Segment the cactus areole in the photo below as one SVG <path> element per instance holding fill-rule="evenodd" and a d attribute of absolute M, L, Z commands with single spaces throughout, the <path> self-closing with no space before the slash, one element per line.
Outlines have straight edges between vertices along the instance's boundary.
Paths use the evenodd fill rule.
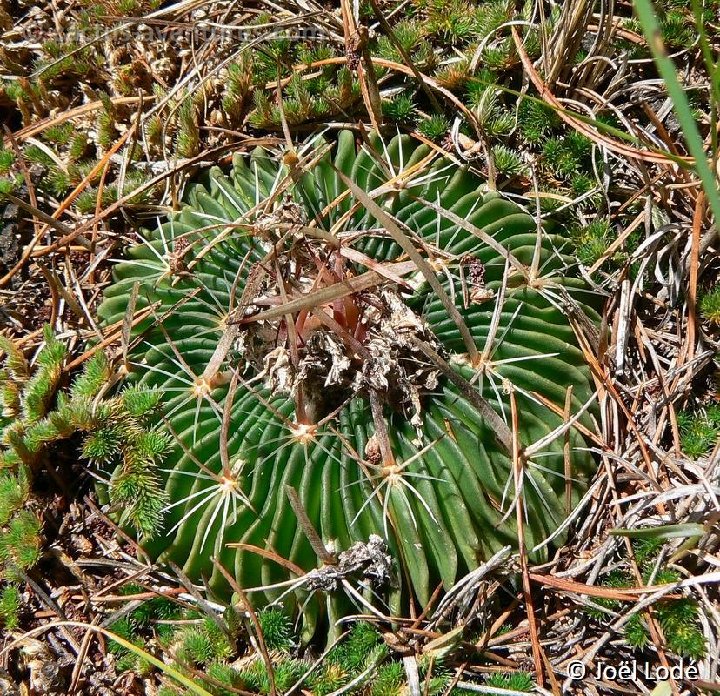
<path fill-rule="evenodd" d="M 539 229 L 534 219 L 516 205 L 485 189 L 474 173 L 405 135 L 362 143 L 349 131 L 330 144 L 320 138 L 307 145 L 289 167 L 265 149 L 235 156 L 229 174 L 215 167 L 188 188 L 183 208 L 157 229 L 147 231 L 116 268 L 99 314 L 108 323 L 121 321 L 134 297 L 136 322 L 128 358 L 134 380 L 163 392 L 163 419 L 176 444 L 161 469 L 167 498 L 162 530 L 143 543 L 160 562 L 175 561 L 192 580 L 205 580 L 218 597 L 233 593 L 227 574 L 259 605 L 279 600 L 300 610 L 309 635 L 323 614 L 331 620 L 361 609 L 366 596 L 386 614 L 398 613 L 411 597 L 423 607 L 439 582 L 447 588 L 507 544 L 517 548 L 516 508 L 520 489 L 526 548 L 536 561 L 548 553 L 545 541 L 557 531 L 582 493 L 594 464 L 577 427 L 562 428 L 567 410 L 591 427 L 592 386 L 573 328 L 562 308 L 572 302 L 593 319 L 593 296 L 575 276 L 561 236 Z"/>

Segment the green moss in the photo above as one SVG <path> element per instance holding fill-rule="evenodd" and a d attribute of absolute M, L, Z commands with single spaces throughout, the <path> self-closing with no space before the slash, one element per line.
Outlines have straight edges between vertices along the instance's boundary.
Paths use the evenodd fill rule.
<path fill-rule="evenodd" d="M 232 648 L 227 637 L 213 621 L 207 620 L 200 626 L 183 629 L 178 636 L 179 645 L 176 656 L 179 661 L 188 665 L 204 665 L 213 661 L 224 660 L 232 654 Z"/>
<path fill-rule="evenodd" d="M 633 549 L 636 561 L 639 567 L 646 571 L 652 566 L 652 562 L 657 555 L 664 544 L 663 540 L 656 538 L 649 538 L 640 540 L 633 540 Z"/>
<path fill-rule="evenodd" d="M 209 679 L 204 684 L 205 688 L 217 696 L 232 696 L 236 689 L 245 689 L 247 686 L 242 678 L 242 673 L 228 665 L 221 662 L 212 662 L 206 669 L 206 673 Z M 218 682 L 230 688 L 227 689 L 217 686 Z"/>
<path fill-rule="evenodd" d="M 649 632 L 643 618 L 640 613 L 635 613 L 628 621 L 625 625 L 624 630 L 625 638 L 628 644 L 634 648 L 640 650 L 645 648 L 650 642 Z"/>
<path fill-rule="evenodd" d="M 494 86 L 497 79 L 492 72 L 486 69 L 482 69 L 476 78 L 471 80 L 467 85 L 466 94 L 466 101 L 468 105 L 474 109 L 482 107 L 491 99 L 491 106 L 495 106 L 497 102 L 497 90 Z"/>
<path fill-rule="evenodd" d="M 263 86 L 267 83 L 276 81 L 279 74 L 283 75 L 287 68 L 296 62 L 295 46 L 287 37 L 262 43 L 264 44 L 256 50 L 252 52 L 253 85 Z M 266 16 L 266 22 L 274 21 L 272 17 Z M 258 23 L 261 23 L 262 16 L 258 16 Z"/>
<path fill-rule="evenodd" d="M 68 172 L 54 165 L 48 172 L 44 180 L 44 186 L 51 194 L 57 197 L 61 197 L 68 192 L 72 185 L 71 179 Z"/>
<path fill-rule="evenodd" d="M 337 56 L 338 54 L 335 48 L 329 44 L 308 43 L 306 44 L 300 44 L 297 49 L 297 57 L 299 61 L 309 65 L 320 61 L 329 59 Z M 334 66 L 326 66 L 323 70 L 323 74 L 327 77 L 334 75 L 336 70 Z"/>
<path fill-rule="evenodd" d="M 595 189 L 597 185 L 594 179 L 582 173 L 578 173 L 572 177 L 569 183 L 571 192 L 574 197 L 579 197 Z"/>
<path fill-rule="evenodd" d="M 402 92 L 389 100 L 383 101 L 382 106 L 384 116 L 393 121 L 400 124 L 409 124 L 414 120 L 415 110 L 415 104 L 412 95 L 406 92 Z"/>
<path fill-rule="evenodd" d="M 527 97 L 521 100 L 518 107 L 518 126 L 521 134 L 528 143 L 537 144 L 544 140 L 552 130 L 559 127 L 561 122 L 554 109 L 538 99 L 531 99 Z"/>
<path fill-rule="evenodd" d="M 135 627 L 129 617 L 124 617 L 109 625 L 108 629 L 117 636 L 129 642 L 135 642 L 137 639 Z M 127 649 L 116 641 L 112 639 L 108 641 L 108 648 L 110 652 L 116 655 L 123 654 Z"/>
<path fill-rule="evenodd" d="M 228 68 L 228 75 L 222 102 L 222 106 L 231 124 L 239 124 L 242 119 L 252 84 L 252 70 L 245 60 L 241 60 L 237 63 L 231 64 Z M 162 121 L 158 119 L 158 121 L 150 130 L 151 139 L 160 143 L 162 128 Z"/>
<path fill-rule="evenodd" d="M 11 193 L 16 189 L 18 184 L 14 179 L 6 178 L 0 178 L 0 199 L 7 194 Z"/>
<path fill-rule="evenodd" d="M 381 636 L 373 626 L 364 622 L 359 622 L 353 626 L 348 637 L 332 650 L 328 657 L 330 661 L 341 666 L 346 672 L 361 672 L 371 657 L 375 654 L 375 650 L 381 643 Z"/>
<path fill-rule="evenodd" d="M 309 680 L 309 686 L 312 692 L 313 696 L 326 696 L 339 690 L 348 682 L 349 676 L 340 665 L 328 663 L 321 667 L 313 674 Z"/>
<path fill-rule="evenodd" d="M 142 656 L 130 650 L 123 645 L 111 639 L 108 643 L 108 650 L 116 657 L 115 667 L 118 672 L 124 672 L 131 671 L 141 675 L 150 672 L 151 666 Z M 110 631 L 119 637 L 141 649 L 147 650 L 145 642 L 138 632 L 138 628 L 129 617 L 124 617 L 108 627 Z"/>
<path fill-rule="evenodd" d="M 662 628 L 669 650 L 681 657 L 697 660 L 702 659 L 706 652 L 706 643 L 698 619 L 698 606 L 696 601 L 690 598 L 684 598 L 677 600 L 659 603 L 657 610 L 658 620 Z"/>
<path fill-rule="evenodd" d="M 75 202 L 76 207 L 79 212 L 83 214 L 89 214 L 94 213 L 97 205 L 98 190 L 93 187 L 89 187 L 79 194 Z M 103 191 L 101 198 L 101 206 L 106 206 L 112 203 L 114 198 L 114 192 L 110 189 L 106 187 Z"/>
<path fill-rule="evenodd" d="M 441 696 L 445 693 L 450 682 L 453 676 L 454 672 L 445 668 L 441 660 L 435 659 L 427 655 L 421 655 L 418 659 L 418 666 L 420 682 L 422 686 L 423 692 L 429 696 Z"/>
<path fill-rule="evenodd" d="M 506 146 L 502 145 L 496 145 L 492 147 L 492 152 L 494 159 L 496 168 L 498 173 L 506 177 L 513 177 L 521 174 L 525 171 L 525 166 L 520 156 L 517 152 Z"/>
<path fill-rule="evenodd" d="M 106 111 L 102 111 L 98 116 L 96 125 L 97 129 L 97 136 L 98 142 L 102 147 L 107 149 L 111 147 L 119 134 L 115 126 L 115 120 L 114 116 Z"/>
<path fill-rule="evenodd" d="M 717 325 L 720 325 L 720 285 L 717 285 L 709 291 L 703 294 L 700 299 L 700 311 L 704 319 Z"/>
<path fill-rule="evenodd" d="M 402 662 L 393 661 L 380 667 L 375 678 L 373 680 L 370 689 L 370 696 L 399 696 L 404 693 L 405 685 L 405 672 Z"/>
<path fill-rule="evenodd" d="M 483 51 L 482 58 L 487 68 L 497 71 L 503 71 L 509 68 L 511 63 L 512 45 L 510 40 L 506 39 L 496 44 L 489 46 Z"/>
<path fill-rule="evenodd" d="M 511 14 L 508 3 L 504 0 L 492 0 L 488 2 L 479 3 L 475 11 L 475 30 L 478 36 L 483 39 L 490 36 L 498 30 L 500 26 L 506 22 L 511 18 Z"/>
<path fill-rule="evenodd" d="M 713 404 L 706 410 L 700 410 L 692 412 L 678 412 L 678 425 L 680 432 L 681 446 L 686 455 L 693 458 L 704 456 L 717 443 L 720 436 L 720 423 L 717 418 L 718 406 Z"/>
<path fill-rule="evenodd" d="M 29 485 L 26 473 L 24 467 L 21 467 L 17 474 L 3 470 L 0 471 L 0 526 L 5 525 L 17 511 L 21 509 L 28 497 L 29 493 Z"/>
<path fill-rule="evenodd" d="M 75 128 L 72 123 L 66 122 L 51 126 L 44 131 L 44 137 L 47 141 L 56 145 L 64 146 L 69 144 L 72 139 L 75 132 Z"/>
<path fill-rule="evenodd" d="M 87 362 L 84 372 L 76 378 L 69 392 L 60 389 L 67 349 L 46 326 L 44 333 L 45 344 L 38 354 L 33 374 L 24 371 L 19 361 L 22 356 L 13 353 L 13 346 L 6 341 L 0 347 L 7 355 L 2 382 L 3 405 L 10 416 L 4 423 L 0 456 L 4 465 L 18 467 L 22 461 L 28 470 L 41 468 L 57 442 L 77 434 L 90 437 L 89 442 L 80 441 L 88 452 L 116 465 L 122 461 L 122 471 L 117 471 L 110 488 L 110 497 L 113 504 L 122 506 L 124 522 L 131 521 L 147 534 L 151 534 L 158 522 L 164 498 L 153 471 L 168 445 L 167 438 L 147 428 L 142 418 L 134 417 L 123 409 L 123 396 L 117 396 L 97 401 L 96 397 L 110 377 L 110 369 L 104 358 L 97 356 Z M 17 507 L 18 496 L 25 495 L 19 487 L 29 485 L 19 477 L 25 476 L 25 468 L 4 474 L 5 502 L 0 504 L 6 517 Z M 33 563 L 33 552 L 17 561 L 28 567 Z M 32 527 L 24 516 L 24 525 Z M 20 512 L 13 520 L 20 520 Z"/>
<path fill-rule="evenodd" d="M 0 537 L 0 577 L 13 582 L 22 580 L 24 574 L 38 562 L 41 556 L 41 542 L 40 537 L 42 526 L 39 519 L 32 513 L 26 510 L 21 510 L 10 521 Z"/>
<path fill-rule="evenodd" d="M 599 219 L 581 228 L 577 229 L 572 232 L 572 239 L 575 244 L 577 257 L 580 262 L 587 266 L 591 266 L 604 255 L 612 239 L 610 223 L 607 219 Z"/>
<path fill-rule="evenodd" d="M 664 43 L 672 48 L 686 48 L 692 46 L 695 42 L 697 38 L 697 31 L 694 25 L 692 15 L 687 13 L 684 9 L 670 9 L 660 23 L 660 29 Z"/>
<path fill-rule="evenodd" d="M 631 584 L 631 579 L 628 573 L 623 570 L 617 569 L 612 571 L 603 578 L 601 582 L 601 586 L 612 588 L 621 588 L 626 587 Z M 616 600 L 601 598 L 596 598 L 592 601 L 597 605 L 614 611 L 620 608 L 620 602 Z M 609 614 L 593 607 L 587 607 L 585 610 L 588 615 L 598 620 L 602 621 L 606 619 Z"/>
<path fill-rule="evenodd" d="M 290 620 L 280 609 L 274 608 L 268 608 L 258 613 L 258 620 L 266 646 L 271 650 L 282 651 L 287 652 L 292 646 L 292 625 Z"/>
<path fill-rule="evenodd" d="M 276 688 L 279 693 L 287 692 L 308 670 L 309 664 L 301 660 L 288 658 L 278 662 L 275 666 L 274 679 Z M 258 662 L 261 672 L 258 687 L 261 694 L 270 694 L 270 683 L 269 678 L 262 662 Z"/>
<path fill-rule="evenodd" d="M 24 159 L 33 164 L 39 164 L 48 167 L 56 167 L 56 162 L 45 150 L 34 144 L 26 146 L 23 152 Z"/>
<path fill-rule="evenodd" d="M 564 137 L 564 147 L 583 165 L 588 164 L 592 151 L 592 141 L 580 132 L 572 130 Z"/>
<path fill-rule="evenodd" d="M 567 146 L 567 138 L 563 137 L 552 137 L 545 141 L 542 151 L 544 163 L 552 174 L 562 179 L 568 179 L 580 171 L 581 164 L 579 159 L 573 151 Z"/>
<path fill-rule="evenodd" d="M 0 175 L 4 175 L 8 173 L 15 160 L 15 156 L 13 151 L 0 147 Z"/>
<path fill-rule="evenodd" d="M 510 135 L 515 127 L 515 117 L 513 113 L 503 108 L 498 108 L 488 120 L 485 126 L 485 130 L 488 135 L 495 138 L 504 138 Z"/>
<path fill-rule="evenodd" d="M 668 649 L 680 657 L 699 659 L 706 653 L 705 641 L 698 618 L 698 604 L 694 599 L 687 597 L 676 600 L 659 600 L 652 608 L 655 617 L 662 629 Z M 634 542 L 635 557 L 643 572 L 643 582 L 661 585 L 674 583 L 682 578 L 676 570 L 665 567 L 656 568 L 655 560 L 664 542 L 653 539 Z M 639 650 L 643 649 L 650 644 L 650 634 L 643 613 L 635 613 L 624 626 L 625 639 L 630 646 Z M 628 572 L 619 569 L 611 572 L 602 581 L 603 586 L 617 588 L 632 586 L 635 582 Z M 615 610 L 619 610 L 622 602 L 600 598 L 595 600 L 596 604 Z M 599 620 L 604 620 L 604 613 L 597 610 L 587 609 L 588 614 Z"/>
<path fill-rule="evenodd" d="M 523 672 L 512 672 L 508 673 L 497 673 L 490 676 L 487 681 L 487 685 L 497 688 L 523 692 L 531 692 L 534 688 L 534 683 L 530 674 Z"/>
<path fill-rule="evenodd" d="M 120 445 L 121 441 L 121 435 L 115 428 L 104 428 L 88 435 L 83 443 L 82 450 L 82 456 L 99 464 L 106 464 L 112 460 Z"/>
<path fill-rule="evenodd" d="M 421 62 L 416 59 L 422 60 L 422 56 L 415 55 L 417 48 L 423 46 L 424 29 L 421 23 L 414 19 L 406 19 L 400 21 L 392 28 L 395 39 L 402 47 L 406 54 L 410 56 L 415 62 Z M 376 54 L 380 57 L 403 64 L 405 60 L 400 51 L 389 37 L 383 35 L 378 40 Z"/>
<path fill-rule="evenodd" d="M 464 0 L 430 0 L 427 5 L 427 20 L 426 25 L 427 31 L 440 39 L 453 45 L 464 43 L 476 35 L 477 31 L 477 20 L 474 14 L 472 5 Z"/>
<path fill-rule="evenodd" d="M 8 81 L 3 84 L 4 91 L 9 100 L 17 102 L 23 100 L 29 99 L 30 95 L 26 92 L 18 81 Z"/>
<path fill-rule="evenodd" d="M 436 114 L 422 120 L 417 127 L 418 131 L 430 140 L 438 142 L 449 133 L 450 128 L 450 124 L 447 118 L 442 115 Z"/>
<path fill-rule="evenodd" d="M 496 131 L 500 131 L 504 130 L 502 123 L 504 119 L 508 125 L 509 123 L 510 128 L 514 127 L 514 117 L 507 121 L 507 116 L 508 112 L 504 109 L 500 97 L 500 90 L 492 86 L 486 86 L 482 83 L 474 83 L 473 87 L 468 90 L 472 109 L 477 119 L 480 126 L 486 133 L 491 134 Z"/>
<path fill-rule="evenodd" d="M 199 152 L 200 142 L 200 134 L 199 130 L 197 109 L 191 99 L 186 99 L 181 106 L 178 115 L 178 126 L 176 138 L 176 148 L 177 154 L 181 157 L 189 158 L 194 156 Z"/>
<path fill-rule="evenodd" d="M 16 586 L 10 585 L 6 585 L 0 593 L 0 622 L 7 631 L 14 631 L 18 626 L 19 622 L 20 598 L 20 594 Z"/>
<path fill-rule="evenodd" d="M 201 629 L 195 628 L 183 629 L 179 637 L 180 645 L 176 656 L 179 661 L 188 665 L 200 665 L 210 661 L 216 658 L 214 647 L 207 633 Z"/>

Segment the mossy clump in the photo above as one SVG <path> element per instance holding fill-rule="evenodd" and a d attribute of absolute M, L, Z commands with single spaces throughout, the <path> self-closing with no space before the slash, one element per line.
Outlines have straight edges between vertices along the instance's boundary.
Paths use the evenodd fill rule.
<path fill-rule="evenodd" d="M 266 647 L 270 650 L 282 651 L 286 652 L 290 650 L 293 644 L 292 639 L 292 624 L 288 616 L 281 610 L 277 608 L 268 608 L 258 613 L 257 617 Z"/>
<path fill-rule="evenodd" d="M 13 631 L 18 627 L 19 621 L 19 614 L 21 603 L 20 593 L 17 587 L 13 585 L 6 585 L 0 592 L 0 623 L 6 631 Z"/>
<path fill-rule="evenodd" d="M 528 692 L 532 691 L 534 687 L 534 683 L 530 674 L 521 672 L 498 673 L 490 676 L 487 681 L 487 685 L 496 688 L 522 692 Z"/>
<path fill-rule="evenodd" d="M 58 475 L 56 468 L 60 443 L 77 443 L 77 455 L 96 467 L 112 466 L 116 470 L 108 489 L 111 504 L 122 510 L 123 521 L 134 525 L 146 536 L 151 535 L 159 523 L 165 495 L 157 485 L 156 467 L 168 447 L 168 438 L 147 424 L 147 417 L 158 405 L 158 395 L 145 390 L 127 389 L 110 398 L 104 395 L 113 381 L 113 369 L 101 351 L 86 362 L 82 371 L 69 385 L 66 376 L 68 351 L 49 326 L 45 326 L 42 346 L 32 362 L 28 361 L 22 351 L 6 337 L 0 337 L 0 353 L 4 354 L 3 368 L 0 372 L 0 517 L 0 581 L 19 583 L 42 556 L 42 523 L 38 505 L 33 495 L 33 483 L 39 476 Z"/>
<path fill-rule="evenodd" d="M 430 140 L 438 142 L 449 133 L 450 128 L 450 124 L 447 118 L 442 115 L 436 114 L 420 121 L 417 127 L 418 131 Z"/>
<path fill-rule="evenodd" d="M 677 417 L 680 434 L 681 447 L 684 453 L 691 458 L 697 458 L 705 455 L 720 441 L 720 404 L 715 403 L 698 410 L 680 412 Z"/>
<path fill-rule="evenodd" d="M 720 326 L 720 284 L 701 295 L 699 306 L 702 317 L 715 326 Z"/>
<path fill-rule="evenodd" d="M 668 600 L 660 600 L 652 605 L 652 615 L 661 628 L 668 650 L 678 656 L 695 660 L 701 659 L 705 655 L 707 648 L 705 639 L 699 619 L 698 603 L 694 598 L 686 596 L 678 599 Z M 633 542 L 635 560 L 641 572 L 644 584 L 662 585 L 675 583 L 682 579 L 678 571 L 662 564 L 657 568 L 657 559 L 664 543 L 658 539 L 644 539 Z M 623 628 L 627 644 L 640 651 L 650 644 L 651 640 L 645 616 L 641 613 L 634 613 Z M 601 582 L 603 586 L 613 588 L 631 587 L 637 584 L 630 571 L 623 567 L 616 569 L 605 575 Z M 602 599 L 593 600 L 597 606 L 608 610 L 611 614 L 622 609 L 622 603 L 616 600 Z M 607 613 L 601 609 L 588 609 L 587 613 L 600 621 L 607 620 Z"/>
<path fill-rule="evenodd" d="M 583 227 L 575 229 L 572 234 L 572 238 L 575 244 L 577 257 L 580 262 L 587 266 L 591 266 L 604 256 L 612 240 L 612 234 L 609 220 L 605 219 L 598 219 Z"/>

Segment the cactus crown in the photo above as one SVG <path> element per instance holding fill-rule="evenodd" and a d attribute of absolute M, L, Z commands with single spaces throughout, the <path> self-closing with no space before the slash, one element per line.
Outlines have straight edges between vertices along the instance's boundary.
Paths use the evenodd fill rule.
<path fill-rule="evenodd" d="M 561 428 L 568 409 L 586 424 L 593 389 L 571 325 L 561 307 L 578 302 L 592 318 L 592 295 L 569 273 L 561 236 L 539 230 L 531 216 L 498 195 L 485 193 L 477 176 L 406 135 L 385 142 L 375 135 L 360 146 L 351 132 L 341 132 L 334 147 L 319 139 L 282 165 L 266 150 L 235 156 L 229 175 L 215 167 L 188 189 L 183 210 L 142 238 L 118 267 L 99 312 L 107 323 L 121 321 L 132 296 L 137 318 L 131 361 L 141 385 L 162 390 L 166 424 L 177 443 L 164 468 L 165 531 L 145 547 L 162 561 L 176 561 L 191 578 L 205 577 L 219 595 L 231 590 L 219 564 L 244 588 L 266 587 L 253 595 L 254 602 L 283 599 L 301 604 L 306 627 L 311 633 L 324 603 L 306 599 L 309 590 L 325 590 L 330 620 L 363 597 L 342 598 L 342 571 L 387 583 L 391 611 L 412 595 L 424 606 L 439 580 L 446 587 L 506 544 L 517 544 L 515 505 L 517 484 L 522 485 L 526 544 L 530 551 L 554 534 L 575 502 L 593 462 L 576 428 Z M 296 587 L 288 582 L 324 561 L 339 572 Z M 513 470 L 513 428 L 526 452 L 521 471 Z M 570 462 L 562 453 L 568 442 Z"/>

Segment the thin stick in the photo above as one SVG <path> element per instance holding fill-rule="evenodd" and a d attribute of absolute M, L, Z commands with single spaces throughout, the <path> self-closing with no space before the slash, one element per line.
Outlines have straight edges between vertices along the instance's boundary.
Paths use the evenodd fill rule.
<path fill-rule="evenodd" d="M 286 485 L 285 491 L 291 506 L 305 535 L 316 554 L 320 560 L 327 565 L 337 565 L 338 560 L 336 555 L 328 551 L 322 541 L 318 533 L 308 516 L 304 508 L 297 492 L 292 486 Z"/>
<path fill-rule="evenodd" d="M 572 477 L 571 454 L 571 444 L 570 442 L 571 428 L 568 428 L 565 433 L 564 438 L 563 452 L 565 485 L 565 515 L 569 517 L 572 511 Z M 564 414 L 564 422 L 567 423 L 571 420 L 571 413 L 573 384 L 567 388 L 566 394 Z"/>
<path fill-rule="evenodd" d="M 522 492 L 523 465 L 519 439 L 519 427 L 517 405 L 514 389 L 510 391 L 510 399 L 512 426 L 512 455 L 516 502 L 516 514 L 519 555 L 523 584 L 523 593 L 527 615 L 538 686 L 543 687 L 544 683 L 544 671 L 538 630 L 532 597 L 524 532 L 524 500 Z"/>
<path fill-rule="evenodd" d="M 269 684 L 270 696 L 277 696 L 277 688 L 275 682 L 275 676 L 272 661 L 269 655 L 260 623 L 252 606 L 249 602 L 245 593 L 238 583 L 220 563 L 213 557 L 212 561 L 214 565 L 228 582 L 239 597 L 242 604 L 243 611 L 239 612 L 245 622 L 244 612 L 248 613 L 254 628 L 259 651 L 261 655 L 267 671 Z"/>

